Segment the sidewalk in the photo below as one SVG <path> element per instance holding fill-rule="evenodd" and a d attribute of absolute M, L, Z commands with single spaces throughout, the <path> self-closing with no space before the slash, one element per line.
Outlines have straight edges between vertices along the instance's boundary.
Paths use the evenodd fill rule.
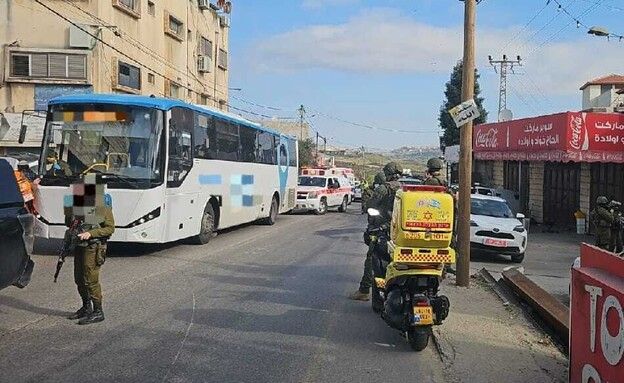
<path fill-rule="evenodd" d="M 478 279 L 471 277 L 471 288 L 456 287 L 454 276 L 450 275 L 443 283 L 441 293 L 447 295 L 452 303 L 449 316 L 442 325 L 434 329 L 435 339 L 442 359 L 446 366 L 446 377 L 448 382 L 504 382 L 508 383 L 521 382 L 567 382 L 567 358 L 555 347 L 544 333 L 537 329 L 519 308 L 510 305 L 505 307 L 501 300 L 485 283 Z"/>

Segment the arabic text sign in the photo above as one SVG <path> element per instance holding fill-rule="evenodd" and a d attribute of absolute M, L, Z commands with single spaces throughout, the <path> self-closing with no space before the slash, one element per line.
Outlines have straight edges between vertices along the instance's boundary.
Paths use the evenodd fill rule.
<path fill-rule="evenodd" d="M 458 128 L 465 124 L 481 116 L 480 115 L 479 110 L 473 98 L 460 104 L 456 106 L 449 110 L 449 112 Z"/>
<path fill-rule="evenodd" d="M 581 267 L 572 271 L 572 280 L 570 338 L 570 382 L 617 382 L 621 380 L 624 358 L 624 261 L 610 253 L 584 244 L 581 249 Z"/>

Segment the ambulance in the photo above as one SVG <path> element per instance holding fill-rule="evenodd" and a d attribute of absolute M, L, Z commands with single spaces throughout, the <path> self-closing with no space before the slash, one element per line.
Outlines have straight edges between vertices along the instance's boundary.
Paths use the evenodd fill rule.
<path fill-rule="evenodd" d="M 349 196 L 349 206 L 355 199 L 356 187 L 358 182 L 352 169 L 344 167 L 331 167 L 327 168 L 303 168 L 301 171 L 301 175 L 305 175 L 318 174 L 322 172 L 327 175 L 331 175 L 336 176 L 343 177 L 347 179 L 349 183 L 351 188 L 351 192 Z"/>
<path fill-rule="evenodd" d="M 311 169 L 307 168 L 302 170 L 298 180 L 297 193 L 297 198 L 295 208 L 296 211 L 313 211 L 317 214 L 322 215 L 326 213 L 330 208 L 337 208 L 339 212 L 346 212 L 348 206 L 352 200 L 352 187 L 348 178 L 339 173 L 333 171 L 333 169 Z"/>

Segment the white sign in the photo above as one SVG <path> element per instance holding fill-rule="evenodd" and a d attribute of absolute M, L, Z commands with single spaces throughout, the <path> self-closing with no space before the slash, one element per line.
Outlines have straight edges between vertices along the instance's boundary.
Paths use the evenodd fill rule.
<path fill-rule="evenodd" d="M 460 104 L 456 106 L 449 110 L 449 112 L 458 128 L 465 124 L 481 116 L 480 115 L 479 110 L 473 98 Z"/>
<path fill-rule="evenodd" d="M 455 145 L 453 146 L 449 146 L 445 148 L 444 153 L 444 157 L 447 163 L 458 163 L 459 161 L 459 151 L 460 147 L 459 145 Z"/>

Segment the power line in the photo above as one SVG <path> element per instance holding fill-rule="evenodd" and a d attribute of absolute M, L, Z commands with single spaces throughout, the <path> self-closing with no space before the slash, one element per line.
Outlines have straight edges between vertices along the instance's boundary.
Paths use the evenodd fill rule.
<path fill-rule="evenodd" d="M 523 33 L 527 30 L 531 23 L 548 7 L 549 3 L 546 3 L 537 13 L 533 15 L 533 16 L 512 38 L 500 51 L 501 55 L 512 43 L 514 43 L 517 38 Z"/>
<path fill-rule="evenodd" d="M 371 125 L 361 123 L 349 121 L 342 118 L 331 115 L 321 112 L 317 110 L 313 110 L 316 115 L 347 124 L 371 130 L 382 131 L 396 133 L 421 134 L 430 134 L 434 132 L 428 131 L 415 131 L 411 130 L 395 129 L 378 127 Z"/>

